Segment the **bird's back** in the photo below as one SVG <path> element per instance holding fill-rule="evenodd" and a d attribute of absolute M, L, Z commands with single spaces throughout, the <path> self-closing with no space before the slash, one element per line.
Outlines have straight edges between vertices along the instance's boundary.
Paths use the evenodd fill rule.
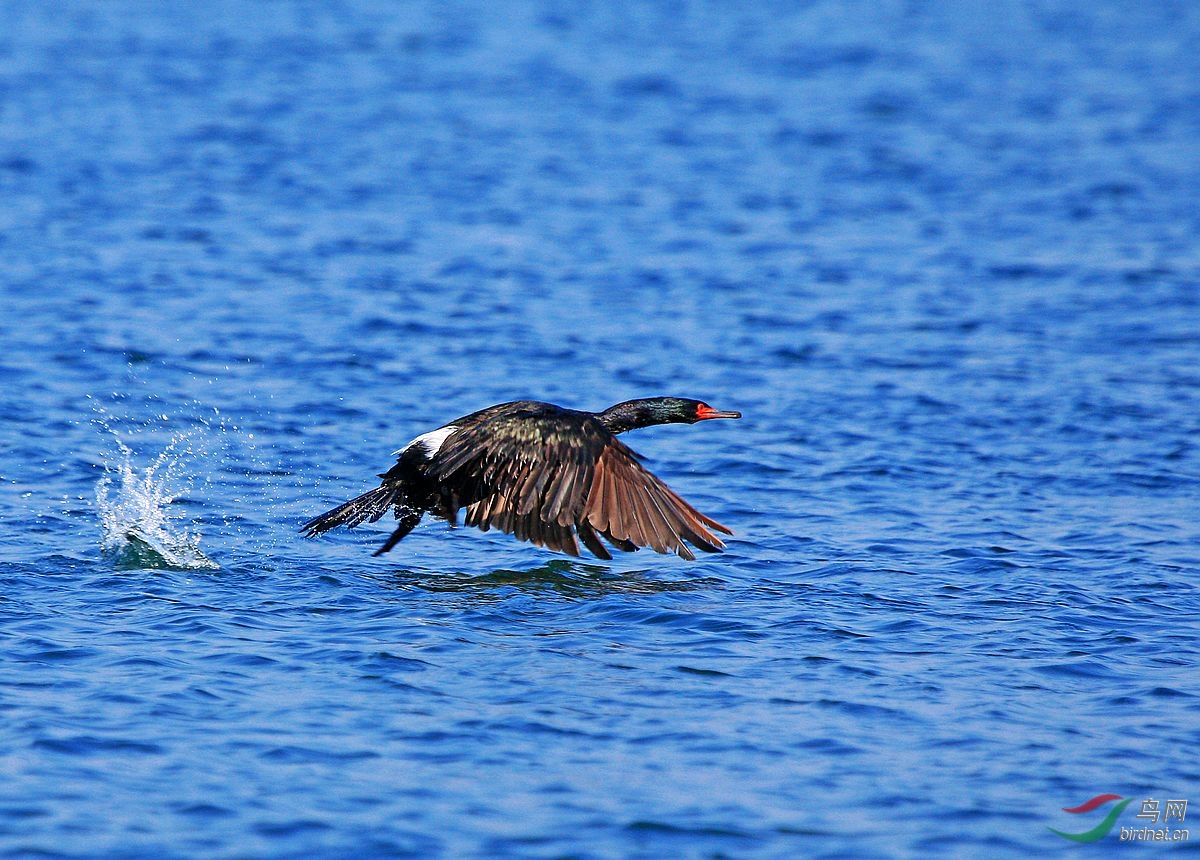
<path fill-rule="evenodd" d="M 586 491 L 583 479 L 590 478 L 591 470 L 606 446 L 611 443 L 621 444 L 590 413 L 568 409 L 538 401 L 527 400 L 498 404 L 453 422 L 458 428 L 445 442 L 430 466 L 430 476 L 451 488 L 462 507 L 496 493 L 529 495 L 539 484 L 539 476 L 561 470 L 580 471 L 580 491 Z"/>

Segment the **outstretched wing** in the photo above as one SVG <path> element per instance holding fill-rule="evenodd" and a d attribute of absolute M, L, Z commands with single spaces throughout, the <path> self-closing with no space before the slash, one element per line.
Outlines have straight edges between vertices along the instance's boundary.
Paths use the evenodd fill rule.
<path fill-rule="evenodd" d="M 689 560 L 695 557 L 684 541 L 705 552 L 720 552 L 725 545 L 710 529 L 732 535 L 731 530 L 698 511 L 643 466 L 626 446 L 614 438 L 602 452 L 595 465 L 591 486 L 583 509 L 583 522 L 616 543 L 627 542 L 639 547 L 648 546 L 661 553 L 673 552 Z"/>
<path fill-rule="evenodd" d="M 525 403 L 462 429 L 448 437 L 429 466 L 430 473 L 450 496 L 443 501 L 451 511 L 466 507 L 465 523 L 486 530 L 495 528 L 527 541 L 576 556 L 580 553 L 578 539 L 598 558 L 612 558 L 599 536 L 625 552 L 648 546 L 661 553 L 674 552 L 687 559 L 695 558 L 685 541 L 704 551 L 717 552 L 725 546 L 709 529 L 732 532 L 694 509 L 640 464 L 637 455 L 590 415 L 539 403 Z"/>

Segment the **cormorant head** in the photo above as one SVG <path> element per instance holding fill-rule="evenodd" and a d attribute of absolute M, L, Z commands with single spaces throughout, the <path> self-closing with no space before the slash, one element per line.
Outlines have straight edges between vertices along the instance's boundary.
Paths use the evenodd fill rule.
<path fill-rule="evenodd" d="M 720 418 L 741 418 L 741 412 L 717 410 L 700 400 L 672 397 L 653 397 L 626 401 L 615 405 L 596 416 L 610 432 L 617 433 L 648 426 L 671 423 L 693 424 L 699 421 Z"/>

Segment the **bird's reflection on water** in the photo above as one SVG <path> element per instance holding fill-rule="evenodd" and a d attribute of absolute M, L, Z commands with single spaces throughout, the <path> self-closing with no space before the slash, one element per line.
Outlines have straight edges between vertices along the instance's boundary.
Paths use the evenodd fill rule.
<path fill-rule="evenodd" d="M 407 569 L 393 571 L 383 575 L 367 575 L 373 579 L 388 586 L 408 589 L 413 588 L 433 592 L 453 592 L 497 595 L 513 590 L 526 593 L 547 592 L 566 597 L 601 597 L 612 594 L 647 594 L 710 589 L 721 584 L 722 580 L 710 577 L 673 580 L 653 578 L 651 569 L 615 571 L 606 565 L 554 558 L 542 565 L 521 569 L 502 568 L 481 574 L 460 572 Z"/>

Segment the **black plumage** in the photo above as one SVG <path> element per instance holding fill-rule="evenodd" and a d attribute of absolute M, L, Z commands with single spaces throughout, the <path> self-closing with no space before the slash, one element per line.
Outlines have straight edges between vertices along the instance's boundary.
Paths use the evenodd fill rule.
<path fill-rule="evenodd" d="M 621 432 L 660 423 L 690 423 L 715 418 L 739 418 L 741 413 L 716 410 L 699 400 L 658 397 L 623 402 L 599 413 L 572 410 L 536 401 L 514 401 L 480 410 L 416 438 L 400 451 L 396 465 L 381 475 L 382 485 L 302 525 L 302 531 L 311 537 L 342 524 L 351 527 L 380 518 L 393 509 L 399 525 L 375 555 L 389 551 L 429 512 L 454 525 L 461 509 L 465 523 L 485 531 L 494 528 L 540 546 L 578 556 L 579 542 L 600 559 L 612 558 L 604 541 L 623 552 L 645 547 L 693 560 L 695 556 L 687 544 L 706 552 L 720 552 L 725 546 L 712 531 L 733 532 L 695 509 L 640 464 L 638 455 L 615 437 Z"/>

